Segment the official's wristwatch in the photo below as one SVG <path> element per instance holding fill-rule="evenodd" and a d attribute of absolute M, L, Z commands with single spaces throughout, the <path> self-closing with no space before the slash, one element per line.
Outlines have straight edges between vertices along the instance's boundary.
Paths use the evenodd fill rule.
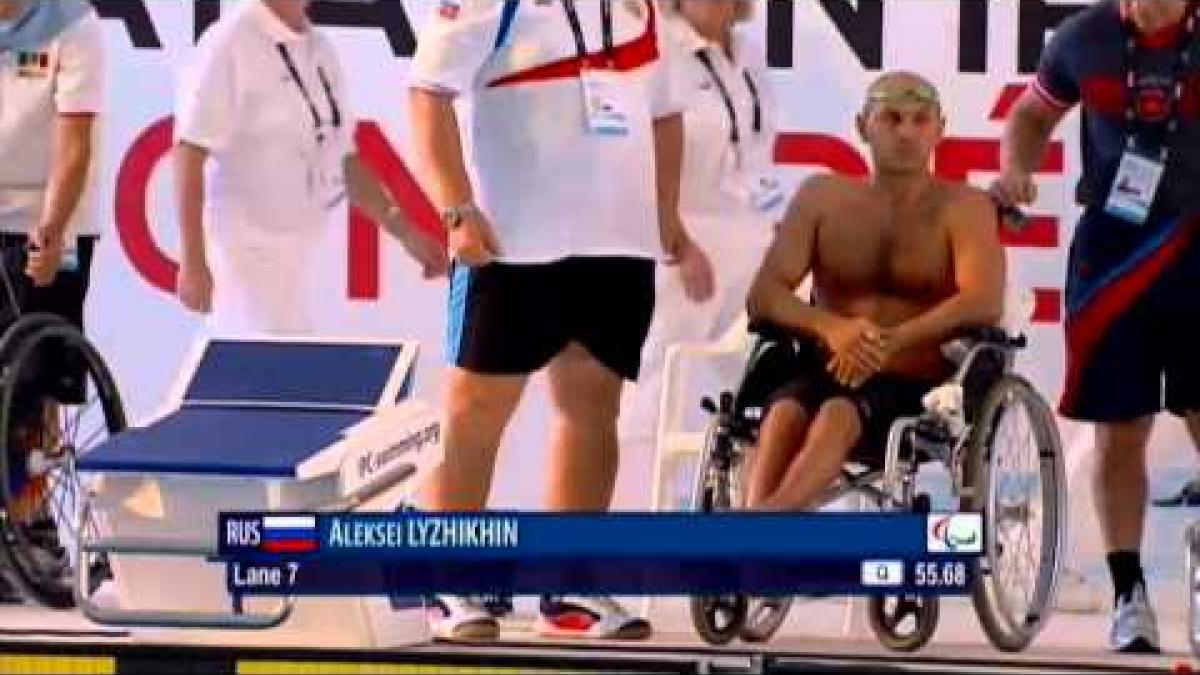
<path fill-rule="evenodd" d="M 480 213 L 478 208 L 474 203 L 468 202 L 461 205 L 444 209 L 441 213 L 441 219 L 444 226 L 449 230 L 456 230 L 461 226 L 466 218 Z"/>

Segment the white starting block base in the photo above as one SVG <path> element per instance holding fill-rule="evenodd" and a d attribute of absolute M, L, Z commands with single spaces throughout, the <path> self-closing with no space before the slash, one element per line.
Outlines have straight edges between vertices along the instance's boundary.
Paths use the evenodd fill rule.
<path fill-rule="evenodd" d="M 278 647 L 379 649 L 420 645 L 431 641 L 424 607 L 415 599 L 394 606 L 390 598 L 321 597 L 297 598 L 288 618 L 272 628 L 224 628 L 234 622 L 196 619 L 198 615 L 234 614 L 234 601 L 227 589 L 226 566 L 200 555 L 158 555 L 145 552 L 218 551 L 218 516 L 224 512 L 393 511 L 412 502 L 413 494 L 430 470 L 442 460 L 439 417 L 427 405 L 407 398 L 416 347 L 413 343 L 329 343 L 294 341 L 219 341 L 202 344 L 167 413 L 148 426 L 116 436 L 81 458 L 79 465 L 96 531 L 88 541 L 117 549 L 108 555 L 114 592 L 100 594 L 84 610 L 99 623 L 132 629 L 137 639 Z M 283 598 L 245 598 L 241 617 L 270 617 L 282 610 Z"/>
<path fill-rule="evenodd" d="M 335 503 L 333 480 L 305 484 L 283 481 L 263 483 L 254 480 L 170 476 L 139 478 L 110 475 L 97 478 L 93 483 L 95 516 L 102 535 L 180 543 L 213 540 L 218 529 L 216 504 L 223 511 L 321 511 L 320 505 Z M 262 630 L 162 629 L 133 629 L 137 640 L 268 647 L 382 649 L 426 644 L 431 640 L 424 608 L 418 607 L 396 610 L 388 598 L 297 597 L 292 613 L 279 627 Z M 206 563 L 200 559 L 119 555 L 111 557 L 114 597 L 118 609 L 162 610 L 196 612 L 229 612 L 232 606 L 223 563 Z M 243 609 L 249 613 L 269 613 L 278 609 L 278 599 L 246 597 Z M 368 504 L 366 510 L 390 511 L 408 495 L 385 492 Z"/>

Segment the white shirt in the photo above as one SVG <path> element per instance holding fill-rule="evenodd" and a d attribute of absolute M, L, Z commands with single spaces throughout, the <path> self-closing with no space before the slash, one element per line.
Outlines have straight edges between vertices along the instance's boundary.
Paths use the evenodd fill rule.
<path fill-rule="evenodd" d="M 619 82 L 628 109 L 629 129 L 625 136 L 597 136 L 586 131 L 577 46 L 561 1 L 520 2 L 503 44 L 497 47 L 505 3 L 498 0 L 443 0 L 421 33 L 410 79 L 414 87 L 464 94 L 468 100 L 463 136 L 477 201 L 497 231 L 502 262 L 543 264 L 571 256 L 660 257 L 662 248 L 658 231 L 653 121 L 681 112 L 683 100 L 666 65 L 659 32 L 661 19 L 653 2 L 622 0 L 613 1 L 613 38 Z M 595 0 L 576 0 L 577 12 L 589 55 L 603 53 L 601 4 Z"/>
<path fill-rule="evenodd" d="M 702 37 L 683 19 L 676 18 L 668 22 L 672 45 L 676 52 L 677 71 L 687 90 L 687 106 L 684 117 L 686 138 L 679 210 L 685 224 L 694 218 L 718 218 L 729 221 L 730 227 L 758 221 L 770 221 L 783 203 L 783 190 L 779 185 L 773 190 L 761 183 L 765 179 L 775 179 L 774 151 L 777 129 L 775 102 L 768 80 L 764 49 L 738 28 L 734 30 L 731 43 L 732 60 L 721 46 Z M 713 74 L 696 54 L 701 50 L 705 53 L 729 96 L 736 115 L 738 143 L 733 142 L 731 117 L 727 103 Z"/>
<path fill-rule="evenodd" d="M 267 6 L 255 0 L 227 15 L 204 34 L 182 74 L 176 96 L 175 139 L 207 149 L 215 160 L 210 168 L 207 219 L 220 231 L 247 226 L 278 230 L 321 227 L 326 223 L 326 210 L 342 194 L 344 181 L 343 160 L 353 152 L 354 120 L 344 86 L 342 68 L 332 44 L 315 28 L 299 34 L 285 25 Z M 285 48 L 309 97 L 304 96 L 279 49 Z M 335 109 L 340 115 L 340 126 L 334 128 Z"/>
<path fill-rule="evenodd" d="M 44 206 L 46 189 L 52 167 L 52 152 L 55 121 L 63 115 L 98 115 L 104 106 L 105 53 L 100 23 L 94 11 L 90 11 L 37 52 L 0 52 L 0 215 L 0 233 L 27 234 L 38 225 Z M 93 161 L 79 202 L 67 227 L 67 234 L 97 235 L 102 228 L 91 209 L 98 172 L 98 161 Z M 93 144 L 93 157 L 100 156 L 98 144 Z M 99 128 L 93 127 L 94 139 L 100 139 Z"/>

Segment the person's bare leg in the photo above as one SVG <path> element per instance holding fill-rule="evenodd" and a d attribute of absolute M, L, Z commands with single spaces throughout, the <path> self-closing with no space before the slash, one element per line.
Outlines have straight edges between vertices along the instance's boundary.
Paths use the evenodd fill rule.
<path fill-rule="evenodd" d="M 791 462 L 779 487 L 758 507 L 762 510 L 777 511 L 803 511 L 817 506 L 816 501 L 839 477 L 843 466 L 862 433 L 862 427 L 856 406 L 848 399 L 838 398 L 823 403 L 810 427 L 802 450 Z"/>
<path fill-rule="evenodd" d="M 547 372 L 555 418 L 550 451 L 549 481 L 545 497 L 547 509 L 553 511 L 603 511 L 609 508 L 619 464 L 617 428 L 622 380 L 620 376 L 597 360 L 581 345 L 573 342 L 548 365 Z"/>
<path fill-rule="evenodd" d="M 753 455 L 753 460 L 749 468 L 746 492 L 746 508 L 756 508 L 777 490 L 789 465 L 804 442 L 808 428 L 809 416 L 803 405 L 792 399 L 781 399 L 771 406 L 760 428 L 758 445 Z"/>
<path fill-rule="evenodd" d="M 425 508 L 432 511 L 476 511 L 485 509 L 501 437 L 520 399 L 528 376 L 501 376 L 477 374 L 457 368 L 449 368 L 445 382 L 444 461 L 431 475 L 424 492 L 422 502 Z"/>
<path fill-rule="evenodd" d="M 1093 487 L 1097 515 L 1107 551 L 1139 551 L 1141 546 L 1147 495 L 1147 478 L 1146 459 L 1147 445 L 1153 422 L 1153 417 L 1142 417 L 1128 422 L 1100 424 L 1096 425 L 1096 460 Z"/>
<path fill-rule="evenodd" d="M 1200 454 L 1200 409 L 1186 412 L 1184 418 L 1195 449 Z"/>

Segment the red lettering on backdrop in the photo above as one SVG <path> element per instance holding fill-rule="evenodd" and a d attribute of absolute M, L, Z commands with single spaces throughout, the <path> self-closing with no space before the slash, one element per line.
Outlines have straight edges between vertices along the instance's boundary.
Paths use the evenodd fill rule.
<path fill-rule="evenodd" d="M 446 234 L 435 209 L 412 174 L 376 122 L 361 121 L 356 130 L 356 142 L 362 161 L 379 175 L 398 203 L 418 228 L 436 236 L 444 245 Z M 353 300 L 372 300 L 380 297 L 380 278 L 379 227 L 356 209 L 352 209 L 349 222 L 348 271 L 348 297 Z"/>
<path fill-rule="evenodd" d="M 823 134 L 792 132 L 779 134 L 775 148 L 775 160 L 777 164 L 821 166 L 838 173 L 854 176 L 863 177 L 869 175 L 869 164 L 854 147 L 839 137 Z"/>
<path fill-rule="evenodd" d="M 132 144 L 118 172 L 116 190 L 115 215 L 120 243 L 134 268 L 149 284 L 167 293 L 175 293 L 178 264 L 158 246 L 148 214 L 148 193 L 155 171 L 172 148 L 173 118 L 167 117 L 151 125 Z M 416 181 L 382 131 L 375 122 L 360 122 L 356 138 L 363 161 L 378 173 L 403 208 L 418 227 L 445 241 L 445 234 L 435 211 Z M 347 286 L 349 298 L 357 300 L 377 299 L 380 293 L 379 274 L 379 227 L 355 209 L 351 209 L 348 254 L 349 260 Z"/>
<path fill-rule="evenodd" d="M 171 294 L 175 293 L 178 265 L 156 243 L 149 220 L 147 204 L 150 179 L 159 163 L 168 153 L 172 147 L 173 120 L 169 116 L 153 124 L 134 141 L 119 170 L 116 183 L 115 212 L 119 240 L 135 270 L 152 286 Z"/>
<path fill-rule="evenodd" d="M 177 264 L 156 243 L 147 213 L 147 194 L 154 171 L 170 150 L 172 139 L 172 121 L 169 117 L 156 122 L 136 139 L 118 173 L 116 210 L 119 238 L 133 266 L 147 282 L 165 292 L 174 293 Z M 436 211 L 378 124 L 366 120 L 357 127 L 356 139 L 362 161 L 376 171 L 416 226 L 445 242 L 445 232 L 439 221 Z M 775 151 L 775 160 L 782 165 L 816 166 L 851 176 L 867 176 L 870 165 L 854 145 L 838 137 L 819 133 L 794 132 L 780 134 Z M 351 300 L 373 300 L 380 296 L 380 228 L 355 209 L 351 209 L 349 223 L 347 293 Z M 935 172 L 944 178 L 963 181 L 973 172 L 997 172 L 999 144 L 997 139 L 947 138 L 935 153 Z M 1058 218 L 1034 214 L 1028 227 L 1019 233 L 1003 232 L 1004 244 L 1014 247 L 1055 248 L 1060 245 Z M 1035 289 L 1034 322 L 1051 323 L 1061 321 L 1061 291 L 1057 289 Z M 991 120 L 1004 119 L 1019 98 L 1024 85 L 1011 85 L 1002 91 L 991 113 Z M 1040 172 L 1061 175 L 1064 170 L 1064 150 L 1061 142 L 1053 142 Z"/>

